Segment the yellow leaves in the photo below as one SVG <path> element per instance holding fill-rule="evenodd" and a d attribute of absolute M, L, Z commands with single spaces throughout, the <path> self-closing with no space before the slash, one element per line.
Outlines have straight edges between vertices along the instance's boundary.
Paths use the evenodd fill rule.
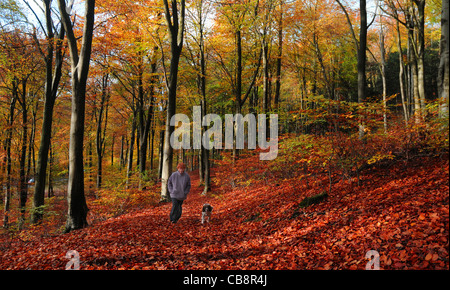
<path fill-rule="evenodd" d="M 367 162 L 367 164 L 373 164 L 379 161 L 387 159 L 387 160 L 391 160 L 394 159 L 394 156 L 390 150 L 387 154 L 382 152 L 379 152 L 375 155 L 370 158 Z"/>

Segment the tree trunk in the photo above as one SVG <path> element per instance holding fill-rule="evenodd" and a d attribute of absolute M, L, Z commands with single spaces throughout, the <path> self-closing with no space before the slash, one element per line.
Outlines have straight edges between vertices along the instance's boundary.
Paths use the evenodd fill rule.
<path fill-rule="evenodd" d="M 358 83 L 357 87 L 358 97 L 358 103 L 363 103 L 365 99 L 366 91 L 366 75 L 365 71 L 366 63 L 367 36 L 367 19 L 366 0 L 360 0 L 360 29 L 359 42 L 357 39 L 349 16 L 345 8 L 339 0 L 335 0 L 339 4 L 346 16 L 347 22 L 350 28 L 354 42 L 357 52 L 357 75 Z M 361 139 L 364 135 L 364 124 L 362 116 L 360 117 L 359 132 L 359 138 Z M 312 90 L 315 91 L 315 89 Z"/>
<path fill-rule="evenodd" d="M 97 152 L 97 172 L 96 185 L 96 189 L 101 189 L 102 185 L 102 179 L 103 169 L 102 164 L 103 156 L 101 153 L 100 156 Z"/>
<path fill-rule="evenodd" d="M 111 149 L 111 167 L 115 166 L 114 165 L 114 151 L 115 139 L 115 135 L 113 132 L 112 136 Z"/>
<path fill-rule="evenodd" d="M 405 65 L 404 65 L 402 49 L 401 42 L 401 37 L 399 24 L 398 19 L 396 24 L 397 34 L 397 47 L 399 55 L 399 80 L 400 90 L 402 105 L 405 121 L 407 123 L 409 119 L 409 113 L 408 106 L 406 98 L 404 79 L 405 73 Z"/>
<path fill-rule="evenodd" d="M 440 106 L 439 115 L 443 118 L 448 117 L 449 113 L 449 60 L 449 46 L 450 42 L 449 27 L 449 0 L 443 0 L 442 3 L 441 31 L 440 50 L 440 60 L 438 76 L 438 89 L 440 101 Z"/>
<path fill-rule="evenodd" d="M 316 33 L 314 33 L 313 36 L 313 43 L 315 48 L 315 52 L 318 60 L 321 67 L 322 72 L 326 87 L 327 94 L 330 99 L 333 99 L 333 93 L 329 75 L 327 72 L 323 59 L 322 53 L 320 49 Z"/>
<path fill-rule="evenodd" d="M 412 59 L 410 62 L 411 69 L 412 87 L 412 91 L 414 103 L 414 111 L 415 119 L 416 123 L 420 122 L 421 118 L 421 105 L 419 89 L 418 78 L 418 69 L 416 56 L 414 53 L 410 55 Z"/>
<path fill-rule="evenodd" d="M 281 78 L 282 56 L 283 34 L 283 0 L 281 0 L 280 3 L 280 12 L 278 23 L 278 51 L 276 69 L 276 82 L 275 87 L 274 106 L 276 110 L 278 109 L 279 105 L 281 90 Z"/>
<path fill-rule="evenodd" d="M 236 53 L 236 76 L 235 99 L 235 115 L 240 114 L 241 112 L 241 104 L 242 82 L 242 38 L 240 28 L 235 31 Z M 233 140 L 233 162 L 236 160 L 239 153 L 239 151 L 236 147 L 235 140 Z M 236 127 L 233 128 L 236 129 Z"/>
<path fill-rule="evenodd" d="M 49 198 L 53 196 L 54 196 L 53 185 L 53 165 L 54 161 L 53 146 L 50 142 L 49 157 L 49 163 L 48 178 L 48 182 L 47 197 Z"/>
<path fill-rule="evenodd" d="M 201 66 L 201 91 L 203 99 L 201 105 L 202 112 L 202 116 L 206 116 L 207 112 L 206 89 L 206 61 L 204 47 L 203 35 L 202 33 L 201 44 L 202 42 L 201 55 L 201 62 L 200 60 Z M 202 145 L 201 150 L 201 155 L 202 166 L 204 181 L 204 189 L 202 194 L 206 194 L 210 189 L 210 169 L 209 154 L 209 150 L 206 150 Z"/>
<path fill-rule="evenodd" d="M 185 4 L 185 0 L 181 0 L 180 7 L 180 18 L 178 15 L 177 0 L 172 0 L 171 3 L 172 14 L 170 12 L 168 0 L 164 0 L 164 6 L 166 21 L 171 43 L 171 57 L 170 72 L 168 86 L 168 104 L 167 109 L 164 142 L 164 149 L 162 162 L 161 189 L 161 201 L 170 201 L 167 186 L 168 179 L 172 171 L 173 149 L 170 143 L 170 137 L 174 130 L 174 126 L 170 126 L 171 117 L 175 115 L 176 109 L 176 96 L 179 60 L 182 52 L 184 32 Z"/>
<path fill-rule="evenodd" d="M 158 180 L 161 180 L 162 176 L 162 170 L 163 164 L 162 159 L 163 161 L 164 143 L 165 134 L 164 130 L 162 130 L 160 131 L 159 142 L 159 152 L 158 175 Z"/>
<path fill-rule="evenodd" d="M 151 65 L 151 73 L 152 77 L 150 86 L 149 91 L 149 101 L 146 118 L 144 117 L 143 110 L 143 105 L 140 109 L 140 135 L 139 166 L 139 170 L 142 175 L 146 169 L 147 151 L 148 143 L 148 138 L 150 130 L 153 112 L 154 92 L 154 84 L 155 80 L 153 76 L 155 73 L 157 68 L 156 61 L 153 61 Z M 155 47 L 154 49 L 155 53 L 158 48 L 159 47 Z"/>
<path fill-rule="evenodd" d="M 210 184 L 211 180 L 210 175 L 210 169 L 209 154 L 209 150 L 206 150 L 202 145 L 202 148 L 200 154 L 202 154 L 201 160 L 202 162 L 202 166 L 204 174 L 203 173 L 204 181 L 204 189 L 202 193 L 204 196 L 209 190 L 210 192 Z M 207 111 L 206 106 L 206 95 L 203 95 L 202 108 L 202 115 L 205 116 Z"/>
<path fill-rule="evenodd" d="M 33 144 L 29 146 L 28 145 L 27 162 L 27 169 L 26 174 L 29 178 L 29 176 L 33 176 L 33 178 L 36 174 L 36 167 L 34 146 L 35 142 L 36 128 L 36 124 L 37 112 L 39 104 L 39 102 L 35 100 L 34 106 L 31 113 L 32 116 L 31 121 L 31 126 L 30 139 L 29 144 Z M 32 98 L 36 100 L 36 95 L 33 95 Z M 1 199 L 1 194 L 0 196 L 0 201 Z"/>
<path fill-rule="evenodd" d="M 31 218 L 31 222 L 35 224 L 42 220 L 43 216 L 43 209 L 45 193 L 46 179 L 46 175 L 50 143 L 52 127 L 53 112 L 57 91 L 61 77 L 62 63 L 63 63 L 62 48 L 65 31 L 63 25 L 61 25 L 60 32 L 57 39 L 56 45 L 55 68 L 53 73 L 52 69 L 54 48 L 53 33 L 53 23 L 51 19 L 51 0 L 44 0 L 45 7 L 46 23 L 48 37 L 47 52 L 47 56 L 45 57 L 46 69 L 45 99 L 44 104 L 43 122 L 41 132 L 40 144 L 38 153 L 37 168 L 36 172 L 32 214 Z"/>
<path fill-rule="evenodd" d="M 366 0 L 360 0 L 360 31 L 359 44 L 357 56 L 358 85 L 358 103 L 360 104 L 364 102 L 366 95 L 366 58 L 367 36 L 367 21 Z M 364 135 L 364 122 L 361 120 L 359 127 L 359 136 L 361 139 Z"/>
<path fill-rule="evenodd" d="M 26 102 L 26 79 L 22 79 L 22 91 L 20 103 L 22 108 L 22 138 L 21 151 L 19 159 L 19 207 L 20 211 L 19 224 L 18 228 L 21 230 L 25 221 L 25 209 L 28 194 L 27 179 L 25 168 L 26 162 L 27 143 L 28 119 L 28 112 Z"/>
<path fill-rule="evenodd" d="M 263 38 L 263 92 L 264 96 L 263 101 L 264 101 L 263 106 L 263 113 L 266 114 L 266 136 L 269 136 L 269 132 L 270 128 L 269 123 L 269 115 L 268 115 L 270 108 L 270 88 L 269 81 L 270 83 L 269 76 L 269 47 L 267 41 L 267 35 L 264 35 Z"/>
<path fill-rule="evenodd" d="M 125 164 L 124 146 L 125 139 L 124 135 L 122 135 L 121 140 L 120 162 L 120 167 L 122 168 Z"/>
<path fill-rule="evenodd" d="M 87 214 L 88 208 L 86 202 L 84 191 L 83 145 L 85 114 L 85 98 L 86 88 L 92 44 L 94 18 L 95 0 L 85 0 L 86 11 L 80 55 L 78 54 L 77 39 L 74 33 L 71 20 L 66 5 L 65 0 L 58 0 L 58 4 L 61 17 L 61 21 L 64 26 L 67 35 L 70 54 L 72 91 L 72 104 L 70 134 L 69 153 L 69 175 L 67 196 L 68 202 L 68 215 L 65 230 L 67 232 L 87 226 Z"/>
<path fill-rule="evenodd" d="M 381 69 L 382 85 L 383 111 L 383 115 L 384 133 L 387 133 L 387 113 L 386 92 L 386 67 L 385 50 L 384 46 L 385 38 L 383 30 L 381 15 L 380 18 L 380 25 L 381 23 L 380 32 L 380 37 L 381 59 Z"/>
<path fill-rule="evenodd" d="M 126 189 L 130 188 L 129 187 L 130 178 L 132 173 L 133 160 L 134 146 L 135 141 L 137 117 L 136 114 L 137 114 L 134 110 L 133 112 L 133 116 L 131 133 L 130 140 L 130 145 L 128 146 L 127 165 Z"/>
<path fill-rule="evenodd" d="M 87 222 L 86 218 L 88 209 L 85 198 L 84 189 L 84 176 L 83 153 L 84 122 L 85 116 L 85 90 L 77 80 L 72 80 L 73 89 L 72 90 L 72 113 L 70 131 L 69 156 L 69 166 L 68 193 L 67 197 L 69 206 L 68 211 L 68 215 L 65 232 L 67 232 L 87 226 Z M 76 74 L 76 68 L 72 67 L 72 71 Z"/>
<path fill-rule="evenodd" d="M 174 127 L 170 126 L 170 122 L 171 118 L 175 115 L 176 109 L 176 93 L 177 79 L 179 58 L 181 54 L 181 49 L 178 54 L 176 47 L 174 52 L 172 49 L 171 59 L 170 78 L 168 100 L 168 105 L 166 115 L 166 120 L 164 140 L 162 166 L 161 185 L 161 200 L 165 201 L 169 201 L 170 199 L 167 188 L 167 183 L 171 173 L 172 173 L 173 155 L 173 149 L 170 143 L 170 137 L 174 131 Z"/>
<path fill-rule="evenodd" d="M 108 92 L 108 82 L 109 76 L 107 72 L 102 78 L 102 91 L 99 110 L 98 114 L 96 136 L 96 142 L 97 164 L 97 169 L 96 188 L 100 189 L 102 185 L 102 163 L 104 155 L 104 147 L 106 135 L 107 118 L 108 108 L 108 103 L 110 95 Z"/>
<path fill-rule="evenodd" d="M 151 125 L 153 110 L 153 98 L 154 100 L 153 91 L 153 84 L 150 90 L 150 103 L 147 111 L 147 115 L 145 125 L 142 131 L 141 130 L 139 157 L 140 160 L 139 165 L 139 170 L 141 175 L 139 188 L 142 189 L 141 183 L 142 179 L 142 176 L 146 170 L 147 154 L 148 142 L 150 129 Z"/>
<path fill-rule="evenodd" d="M 154 166 L 154 141 L 155 129 L 152 129 L 151 132 L 151 148 L 149 153 L 150 161 L 150 169 L 153 170 Z"/>
<path fill-rule="evenodd" d="M 10 101 L 10 104 L 8 118 L 8 126 L 6 130 L 6 136 L 5 145 L 6 157 L 5 155 L 6 161 L 6 187 L 4 203 L 4 212 L 3 227 L 7 228 L 9 225 L 9 215 L 11 199 L 11 176 L 12 168 L 11 149 L 13 129 L 12 128 L 14 120 L 14 114 L 16 102 L 18 98 L 17 85 L 16 79 L 14 78 L 12 86 L 12 97 Z"/>
<path fill-rule="evenodd" d="M 201 118 L 206 115 L 207 111 L 206 90 L 206 67 L 205 46 L 204 37 L 205 19 L 206 19 L 203 8 L 204 0 L 199 0 L 197 8 L 197 16 L 198 22 L 195 24 L 199 26 L 198 27 L 199 38 L 198 42 L 200 57 L 199 66 L 200 64 L 200 74 L 198 74 L 197 84 L 200 95 L 201 93 L 202 99 L 200 103 L 201 107 Z M 209 190 L 210 175 L 209 170 L 209 150 L 204 149 L 204 146 L 200 146 L 199 159 L 199 171 L 200 183 L 204 183 L 204 190 L 202 194 L 206 194 Z M 200 133 L 203 134 L 203 125 Z"/>
<path fill-rule="evenodd" d="M 417 23 L 416 27 L 418 28 L 417 33 L 417 42 L 418 40 L 417 49 L 417 74 L 418 78 L 417 81 L 420 106 L 423 111 L 426 107 L 425 100 L 425 75 L 424 77 L 425 71 L 424 65 L 425 49 L 425 0 L 414 0 L 415 3 L 418 9 L 418 14 Z"/>

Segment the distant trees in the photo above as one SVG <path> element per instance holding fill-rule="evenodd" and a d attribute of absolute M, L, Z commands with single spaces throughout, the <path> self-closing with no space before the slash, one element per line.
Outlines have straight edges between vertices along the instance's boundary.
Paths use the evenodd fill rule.
<path fill-rule="evenodd" d="M 32 44 L 34 40 L 28 35 L 13 30 L 11 31 L 1 31 L 0 44 L 1 65 L 0 70 L 1 88 L 4 94 L 1 97 L 5 122 L 2 127 L 6 129 L 2 133 L 2 167 L 5 171 L 1 176 L 2 187 L 5 193 L 4 199 L 0 199 L 4 202 L 3 223 L 4 228 L 9 226 L 10 209 L 12 198 L 13 186 L 17 185 L 18 190 L 20 218 L 19 219 L 19 228 L 22 228 L 25 218 L 25 207 L 28 196 L 28 190 L 27 183 L 29 175 L 29 166 L 26 161 L 30 146 L 30 141 L 34 142 L 32 134 L 29 134 L 29 129 L 35 127 L 35 118 L 30 122 L 30 113 L 34 114 L 36 109 L 34 97 L 38 88 L 35 77 L 38 70 L 42 63 L 31 61 L 39 55 L 36 49 Z M 14 173 L 13 162 L 18 159 L 18 176 Z"/>
<path fill-rule="evenodd" d="M 201 114 L 204 117 L 207 113 L 208 100 L 206 92 L 207 64 L 207 58 L 206 37 L 209 32 L 206 26 L 206 22 L 211 12 L 211 4 L 204 0 L 195 0 L 188 9 L 190 22 L 193 31 L 188 39 L 192 41 L 192 45 L 187 44 L 187 49 L 189 53 L 187 58 L 189 63 L 196 69 L 196 86 L 200 96 Z M 205 184 L 203 194 L 206 194 L 210 189 L 210 173 L 209 150 L 206 150 L 202 145 L 201 147 L 199 157 L 199 172 L 200 182 Z M 203 129 L 201 133 L 203 134 Z"/>
<path fill-rule="evenodd" d="M 380 7 L 384 11 L 397 22 L 397 26 L 401 25 L 405 27 L 407 31 L 407 59 L 402 59 L 400 63 L 403 67 L 401 68 L 402 74 L 405 69 L 405 62 L 408 62 L 408 73 L 403 74 L 407 81 L 401 84 L 402 88 L 406 86 L 413 105 L 413 112 L 418 123 L 424 114 L 426 105 L 425 88 L 425 0 L 415 0 L 404 3 L 392 0 L 386 0 L 385 5 Z M 405 119 L 409 119 L 409 114 L 405 111 Z M 399 31 L 398 33 L 398 43 L 400 44 L 401 41 Z M 404 82 L 401 78 L 399 81 Z M 396 29 L 400 31 L 400 27 Z"/>
<path fill-rule="evenodd" d="M 211 187 L 210 168 L 221 157 L 216 149 L 173 150 L 169 139 L 174 130 L 169 121 L 176 112 L 191 114 L 193 106 L 201 105 L 202 115 L 278 113 L 281 133 L 319 133 L 344 131 L 350 134 L 370 133 L 373 122 L 383 122 L 385 133 L 398 118 L 405 124 L 427 122 L 438 106 L 442 118 L 448 114 L 448 1 L 400 0 L 376 1 L 376 9 L 362 0 L 354 7 L 344 0 L 275 0 L 215 1 L 153 0 L 135 1 L 87 0 L 71 9 L 73 1 L 43 0 L 39 7 L 28 1 L 9 1 L 0 3 L 0 105 L 0 184 L 3 221 L 6 226 L 16 219 L 21 227 L 25 225 L 29 192 L 34 192 L 31 219 L 34 224 L 45 219 L 45 192 L 47 177 L 55 177 L 67 187 L 67 192 L 59 187 L 59 193 L 67 195 L 68 206 L 66 232 L 87 225 L 88 197 L 102 199 L 104 193 L 116 194 L 120 198 L 161 181 L 160 200 L 169 200 L 166 182 L 171 173 L 174 160 L 184 160 L 192 170 L 198 169 L 206 194 Z M 347 127 L 341 119 L 365 126 Z M 235 148 L 230 153 L 236 162 L 240 152 Z M 49 168 L 49 151 L 53 153 L 53 167 Z M 34 177 L 34 191 L 26 182 Z M 17 201 L 17 216 L 10 209 Z"/>

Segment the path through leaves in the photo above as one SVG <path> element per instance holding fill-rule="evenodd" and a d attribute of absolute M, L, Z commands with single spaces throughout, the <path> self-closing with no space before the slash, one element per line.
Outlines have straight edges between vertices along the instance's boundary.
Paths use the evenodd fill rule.
<path fill-rule="evenodd" d="M 366 251 L 373 250 L 380 252 L 380 269 L 449 269 L 448 247 L 449 243 L 449 167 L 448 160 L 436 158 L 421 158 L 406 167 L 400 162 L 388 169 L 371 169 L 361 177 L 363 185 L 359 186 L 342 181 L 335 185 L 331 194 L 324 202 L 305 208 L 299 208 L 300 201 L 305 197 L 319 192 L 318 187 L 308 186 L 297 180 L 289 179 L 275 183 L 262 180 L 249 185 L 227 190 L 213 187 L 213 195 L 202 197 L 197 174 L 192 174 L 193 187 L 189 196 L 183 207 L 183 216 L 176 225 L 171 225 L 168 220 L 171 204 L 164 204 L 129 213 L 97 223 L 85 229 L 52 237 L 43 237 L 30 239 L 18 238 L 0 244 L 0 269 L 64 269 L 67 263 L 66 252 L 74 249 L 80 254 L 80 269 L 364 269 L 368 261 L 365 257 Z M 206 202 L 211 203 L 214 207 L 211 224 L 201 226 L 200 219 L 201 205 Z M 227 169 L 221 167 L 215 170 L 217 174 Z"/>

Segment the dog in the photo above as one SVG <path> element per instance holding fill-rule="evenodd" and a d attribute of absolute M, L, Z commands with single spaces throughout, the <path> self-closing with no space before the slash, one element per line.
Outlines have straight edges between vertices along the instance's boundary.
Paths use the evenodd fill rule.
<path fill-rule="evenodd" d="M 209 223 L 211 215 L 213 208 L 210 204 L 206 203 L 205 203 L 202 208 L 201 224 L 202 223 L 203 225 L 205 221 Z"/>

